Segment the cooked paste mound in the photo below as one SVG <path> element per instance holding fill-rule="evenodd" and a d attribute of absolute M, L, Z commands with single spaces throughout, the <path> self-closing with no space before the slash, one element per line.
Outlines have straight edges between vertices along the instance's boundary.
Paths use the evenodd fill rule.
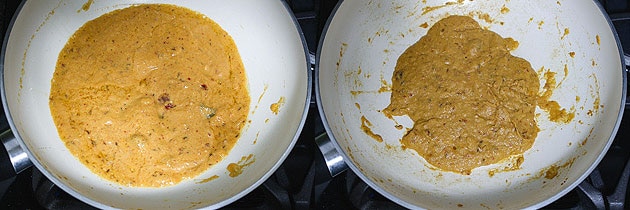
<path fill-rule="evenodd" d="M 440 169 L 469 175 L 472 169 L 482 166 L 496 163 L 510 156 L 522 154 L 532 146 L 539 130 L 535 120 L 535 110 L 539 88 L 539 80 L 536 73 L 528 61 L 511 55 L 510 51 L 518 47 L 518 42 L 510 38 L 503 38 L 494 32 L 482 29 L 476 21 L 467 16 L 450 16 L 435 23 L 424 37 L 407 49 L 398 59 L 392 78 L 392 88 L 391 103 L 383 112 L 389 116 L 393 115 L 398 116 L 407 115 L 414 121 L 414 125 L 401 140 L 403 146 L 414 150 L 431 164 Z"/>

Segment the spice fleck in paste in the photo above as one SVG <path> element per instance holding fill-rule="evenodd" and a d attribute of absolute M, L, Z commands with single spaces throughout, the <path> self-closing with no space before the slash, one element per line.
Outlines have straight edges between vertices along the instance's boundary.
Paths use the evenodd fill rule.
<path fill-rule="evenodd" d="M 532 146 L 539 130 L 534 119 L 539 85 L 537 74 L 526 60 L 510 55 L 510 51 L 517 47 L 518 43 L 510 38 L 503 38 L 491 31 L 482 29 L 473 18 L 462 16 L 450 16 L 435 23 L 424 37 L 410 47 L 399 57 L 392 78 L 392 88 L 391 103 L 383 112 L 387 115 L 407 115 L 414 121 L 414 125 L 401 140 L 404 147 L 414 149 L 432 165 L 443 170 L 465 174 L 469 174 L 474 168 L 495 163 L 512 155 L 522 154 Z"/>
<path fill-rule="evenodd" d="M 111 12 L 86 23 L 70 39 L 60 53 L 52 81 L 50 100 L 50 108 L 60 136 L 69 150 L 92 171 L 107 179 L 127 186 L 156 187 L 172 185 L 197 175 L 223 159 L 237 141 L 246 121 L 250 101 L 244 68 L 233 39 L 218 24 L 200 14 L 184 8 L 170 5 L 153 4 L 134 6 Z"/>

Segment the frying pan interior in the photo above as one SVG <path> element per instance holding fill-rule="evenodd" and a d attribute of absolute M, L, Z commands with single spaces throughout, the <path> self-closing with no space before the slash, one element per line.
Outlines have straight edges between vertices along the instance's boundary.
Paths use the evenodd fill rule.
<path fill-rule="evenodd" d="M 438 0 L 416 1 L 358 1 L 348 0 L 340 3 L 328 25 L 320 45 L 317 78 L 318 103 L 328 132 L 352 170 L 371 186 L 390 199 L 408 208 L 499 208 L 512 209 L 543 206 L 565 194 L 585 178 L 599 162 L 609 147 L 620 122 L 626 87 L 625 73 L 616 34 L 608 19 L 595 1 L 450 1 Z M 535 118 L 541 130 L 533 147 L 524 153 L 524 162 L 514 170 L 505 170 L 514 166 L 515 160 L 511 159 L 495 164 L 474 169 L 470 176 L 441 171 L 432 167 L 413 150 L 401 148 L 400 140 L 406 130 L 412 128 L 413 123 L 406 115 L 389 119 L 380 112 L 390 103 L 392 74 L 398 58 L 404 51 L 426 33 L 430 25 L 450 15 L 466 15 L 475 19 L 483 27 L 496 32 L 502 36 L 513 38 L 521 44 L 511 54 L 527 59 L 538 73 L 542 89 L 545 83 L 544 72 L 555 72 L 556 83 L 551 99 L 558 102 L 562 108 L 575 113 L 575 118 L 567 123 L 550 122 L 547 112 L 537 108 Z M 384 142 L 378 142 L 362 128 L 362 117 L 371 123 L 363 123 L 374 134 L 382 136 Z M 395 124 L 402 124 L 406 129 L 396 129 Z"/>
<path fill-rule="evenodd" d="M 145 1 L 27 1 L 23 4 L 10 29 L 9 38 L 5 41 L 2 98 L 13 129 L 36 166 L 57 185 L 83 201 L 101 208 L 113 207 L 126 209 L 191 208 L 207 207 L 218 208 L 243 196 L 266 180 L 285 158 L 297 139 L 305 119 L 310 97 L 310 80 L 304 43 L 296 23 L 284 2 L 271 0 L 257 1 L 238 0 L 226 1 L 215 0 L 181 1 L 155 0 Z M 51 80 L 58 54 L 72 34 L 86 22 L 110 11 L 127 7 L 136 3 L 166 3 L 179 5 L 202 13 L 215 21 L 232 36 L 240 53 L 246 70 L 251 101 L 248 121 L 238 142 L 224 160 L 198 176 L 171 187 L 155 188 L 134 188 L 123 186 L 107 181 L 92 173 L 70 154 L 59 138 L 51 117 L 48 102 Z M 230 177 L 226 168 L 229 163 L 236 163 L 250 155 L 253 163 L 244 168 L 240 176 Z M 282 96 L 285 100 L 277 115 L 270 110 L 270 105 L 279 101 Z M 90 7 L 83 11 L 84 6 Z"/>

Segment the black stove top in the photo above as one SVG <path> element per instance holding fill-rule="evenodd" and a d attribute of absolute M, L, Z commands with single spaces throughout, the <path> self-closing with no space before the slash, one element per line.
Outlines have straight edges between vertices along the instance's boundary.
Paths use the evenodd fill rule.
<path fill-rule="evenodd" d="M 404 209 L 380 195 L 363 182 L 351 171 L 346 171 L 334 177 L 329 174 L 321 154 L 315 144 L 315 138 L 325 132 L 313 97 L 305 126 L 297 143 L 281 167 L 259 187 L 244 197 L 223 208 L 226 209 Z M 592 174 L 575 189 L 555 202 L 545 207 L 545 209 L 624 209 L 625 200 L 630 199 L 629 194 L 626 190 L 630 176 L 630 144 L 627 140 L 630 135 L 630 102 L 626 102 L 626 109 L 621 126 L 613 144 L 604 158 Z M 32 167 L 22 173 L 6 180 L 0 180 L 0 209 L 89 209 L 94 208 L 75 199 L 50 182 L 36 168 Z M 303 30 L 311 55 L 315 54 L 319 38 L 326 21 L 338 0 L 286 0 L 296 16 Z M 630 52 L 630 3 L 626 0 L 599 0 L 612 18 L 626 52 Z M 0 21 L 3 25 L 0 35 L 4 35 L 8 24 L 18 5 L 21 0 L 8 0 L 0 2 Z M 0 118 L 0 129 L 5 130 L 9 127 L 2 112 Z"/>

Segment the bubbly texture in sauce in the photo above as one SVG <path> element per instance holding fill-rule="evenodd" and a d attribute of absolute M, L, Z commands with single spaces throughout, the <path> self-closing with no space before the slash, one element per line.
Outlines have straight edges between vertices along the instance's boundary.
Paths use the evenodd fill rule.
<path fill-rule="evenodd" d="M 157 187 L 172 185 L 197 175 L 223 159 L 235 144 L 246 122 L 250 102 L 245 71 L 234 41 L 220 26 L 210 19 L 191 10 L 171 5 L 149 4 L 129 7 L 111 12 L 86 23 L 72 36 L 60 53 L 52 81 L 50 100 L 51 112 L 61 138 L 69 150 L 93 172 L 105 178 L 126 186 Z"/>
<path fill-rule="evenodd" d="M 414 121 L 414 125 L 404 136 L 401 141 L 404 147 L 414 149 L 431 164 L 440 169 L 469 175 L 472 169 L 498 162 L 513 155 L 522 154 L 532 146 L 539 130 L 534 118 L 539 88 L 539 80 L 536 73 L 527 60 L 510 55 L 510 51 L 518 47 L 518 42 L 510 38 L 503 38 L 494 32 L 482 29 L 474 19 L 464 16 L 450 16 L 435 23 L 424 37 L 410 47 L 399 57 L 392 78 L 392 87 L 391 104 L 382 112 L 389 116 L 407 115 Z"/>

